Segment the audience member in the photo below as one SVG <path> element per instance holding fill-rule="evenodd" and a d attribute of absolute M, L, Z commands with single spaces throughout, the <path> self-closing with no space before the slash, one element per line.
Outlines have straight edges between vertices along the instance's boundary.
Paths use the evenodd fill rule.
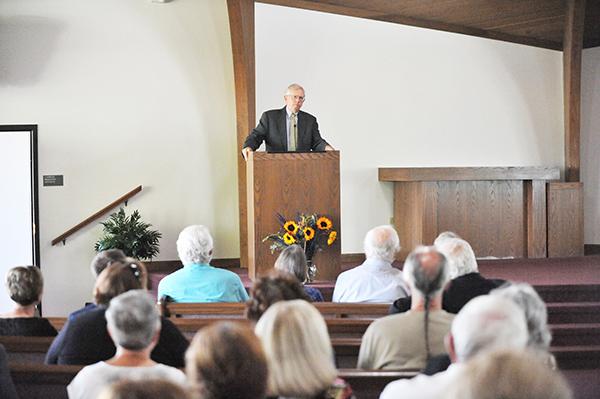
<path fill-rule="evenodd" d="M 469 243 L 463 239 L 452 236 L 456 234 L 449 232 L 443 232 L 435 241 L 434 245 L 439 251 L 445 255 L 448 260 L 449 266 L 449 275 L 451 280 L 447 285 L 443 295 L 443 309 L 451 313 L 457 314 L 463 306 L 474 297 L 481 295 L 485 295 L 498 286 L 498 281 L 484 278 L 478 271 L 477 261 L 474 253 Z M 410 307 L 411 297 L 400 298 L 394 302 L 390 309 L 390 313 L 398 313 L 408 310 Z"/>
<path fill-rule="evenodd" d="M 0 398 L 5 399 L 19 399 L 14 385 L 11 376 L 8 363 L 6 351 L 3 345 L 0 345 Z"/>
<path fill-rule="evenodd" d="M 98 397 L 98 399 L 146 399 L 150 398 L 167 399 L 190 399 L 187 391 L 180 385 L 164 379 L 145 379 L 140 381 L 124 380 L 118 381 L 105 388 Z"/>
<path fill-rule="evenodd" d="M 269 372 L 267 394 L 272 397 L 285 398 L 335 398 L 339 399 L 353 397 L 350 389 L 342 380 L 336 379 L 337 371 L 334 364 L 332 347 L 326 324 L 322 316 L 316 308 L 308 302 L 301 300 L 279 301 L 273 305 L 265 312 L 256 325 L 255 330 L 262 342 L 267 360 Z"/>
<path fill-rule="evenodd" d="M 161 320 L 155 305 L 149 294 L 146 290 L 130 290 L 112 299 L 108 308 L 105 312 L 108 332 L 116 347 L 116 355 L 109 360 L 100 362 L 84 367 L 67 387 L 68 394 L 70 399 L 97 399 L 99 393 L 108 385 L 117 380 L 124 379 L 142 380 L 152 378 L 162 378 L 184 385 L 186 376 L 178 369 L 157 363 L 150 358 L 150 354 L 158 342 L 161 326 Z"/>
<path fill-rule="evenodd" d="M 355 302 L 392 303 L 395 299 L 407 296 L 405 284 L 402 278 L 402 272 L 392 266 L 396 254 L 400 249 L 399 237 L 392 226 L 378 226 L 367 232 L 364 242 L 364 247 L 366 259 L 363 264 L 342 273 L 338 276 L 333 293 L 333 302 Z"/>
<path fill-rule="evenodd" d="M 411 310 L 402 314 L 392 315 L 375 320 L 368 328 L 363 337 L 358 360 L 358 367 L 365 369 L 422 369 L 430 356 L 445 353 L 444 338 L 450 329 L 451 323 L 454 315 L 442 310 L 442 291 L 447 279 L 448 270 L 446 258 L 432 247 L 419 247 L 406 258 L 403 271 L 404 280 L 408 283 L 412 297 Z"/>
<path fill-rule="evenodd" d="M 303 286 L 304 290 L 312 302 L 323 302 L 324 300 L 322 293 L 316 288 L 304 285 L 307 279 L 307 259 L 304 250 L 298 245 L 290 245 L 281 252 L 274 265 L 275 269 L 290 273 L 296 277 Z"/>
<path fill-rule="evenodd" d="M 193 225 L 185 228 L 179 235 L 177 242 L 177 250 L 184 267 L 165 277 L 160 282 L 158 288 L 158 299 L 168 295 L 174 302 L 243 302 L 248 300 L 248 295 L 238 275 L 228 270 L 213 267 L 209 264 L 212 258 L 213 250 L 213 239 L 206 227 L 199 225 Z"/>
<path fill-rule="evenodd" d="M 268 274 L 257 279 L 254 283 L 251 289 L 251 297 L 246 303 L 245 316 L 250 320 L 256 322 L 269 307 L 276 302 L 288 300 L 301 299 L 309 301 L 309 298 L 301 285 L 296 278 L 287 273 L 276 270 Z"/>
<path fill-rule="evenodd" d="M 199 331 L 194 338 L 186 354 L 186 372 L 192 393 L 192 399 L 261 399 L 265 396 L 268 375 L 267 362 L 260 341 L 249 326 L 240 322 L 217 322 Z"/>
<path fill-rule="evenodd" d="M 110 299 L 130 290 L 146 289 L 147 277 L 145 266 L 139 262 L 124 264 L 120 262 L 114 262 L 99 275 L 94 288 L 94 297 L 98 307 L 92 310 L 87 311 L 67 322 L 53 342 L 46 356 L 45 363 L 50 364 L 73 364 L 86 365 L 109 359 L 114 356 L 116 348 L 107 331 L 105 315 Z M 162 317 L 162 324 L 158 343 L 150 355 L 154 361 L 175 367 L 184 367 L 184 355 L 189 343 L 172 322 Z"/>
<path fill-rule="evenodd" d="M 99 251 L 93 259 L 90 266 L 94 279 L 97 279 L 100 274 L 103 270 L 114 262 L 129 263 L 135 262 L 135 260 L 131 258 L 127 258 L 123 251 L 119 249 L 108 249 L 110 250 Z M 71 320 L 84 312 L 95 309 L 98 306 L 93 302 L 89 303 L 86 303 L 85 306 L 69 314 L 67 320 Z"/>
<path fill-rule="evenodd" d="M 432 376 L 421 375 L 409 380 L 399 380 L 388 384 L 382 393 L 380 399 L 402 398 L 407 399 L 417 398 L 421 399 L 436 398 L 442 397 L 457 380 L 468 361 L 478 355 L 502 349 L 525 349 L 528 338 L 526 322 L 523 313 L 515 304 L 508 300 L 497 296 L 486 295 L 477 297 L 464 306 L 452 322 L 451 331 L 447 340 L 447 348 L 453 363 L 446 371 L 440 372 Z"/>
<path fill-rule="evenodd" d="M 95 280 L 103 270 L 114 262 L 126 262 L 127 257 L 123 251 L 119 249 L 109 249 L 98 252 L 92 261 L 90 267 L 93 275 Z"/>
<path fill-rule="evenodd" d="M 524 313 L 526 319 L 529 337 L 527 346 L 534 351 L 538 351 L 544 354 L 550 367 L 554 369 L 557 367 L 555 358 L 549 352 L 552 336 L 547 323 L 547 309 L 544 302 L 532 286 L 526 283 L 507 283 L 499 288 L 492 290 L 489 294 L 499 296 L 510 300 L 516 304 Z"/>
<path fill-rule="evenodd" d="M 571 399 L 573 395 L 564 377 L 558 372 L 553 371 L 546 367 L 545 362 L 534 353 L 527 351 L 504 350 L 486 354 L 475 358 L 471 360 L 457 379 L 456 383 L 451 387 L 447 397 L 449 399 Z"/>
<path fill-rule="evenodd" d="M 15 302 L 15 306 L 12 311 L 0 316 L 0 335 L 17 336 L 56 336 L 57 332 L 47 319 L 36 317 L 36 307 L 41 301 L 43 289 L 43 279 L 42 274 L 39 268 L 35 266 L 19 266 L 9 270 L 6 276 L 6 287 L 11 300 Z"/>

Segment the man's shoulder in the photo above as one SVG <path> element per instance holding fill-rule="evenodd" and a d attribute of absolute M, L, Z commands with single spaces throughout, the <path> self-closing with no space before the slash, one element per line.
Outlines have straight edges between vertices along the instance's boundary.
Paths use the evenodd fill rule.
<path fill-rule="evenodd" d="M 409 399 L 413 398 L 424 399 L 442 397 L 447 390 L 449 385 L 456 378 L 456 374 L 461 371 L 459 365 L 453 365 L 447 370 L 436 374 L 432 376 L 421 374 L 411 379 L 406 379 L 394 381 L 388 384 L 381 393 L 380 399 L 389 399 L 401 397 Z"/>
<path fill-rule="evenodd" d="M 283 108 L 274 109 L 268 110 L 263 112 L 263 116 L 266 116 L 272 118 L 272 117 L 276 117 L 282 115 L 285 111 L 285 107 Z"/>

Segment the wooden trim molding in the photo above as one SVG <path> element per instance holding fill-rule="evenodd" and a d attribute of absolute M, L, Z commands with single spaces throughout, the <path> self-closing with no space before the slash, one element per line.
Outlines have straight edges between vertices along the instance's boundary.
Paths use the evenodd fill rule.
<path fill-rule="evenodd" d="M 254 0 L 227 0 L 227 5 L 230 27 L 233 58 L 235 87 L 237 131 L 238 175 L 239 234 L 240 238 L 240 255 L 242 267 L 246 267 L 248 258 L 247 219 L 246 165 L 240 151 L 247 135 L 254 126 L 255 121 L 255 25 Z"/>
<path fill-rule="evenodd" d="M 487 180 L 559 180 L 560 176 L 560 170 L 556 167 L 426 167 L 422 168 L 379 168 L 379 180 L 396 182 L 437 181 Z"/>
<path fill-rule="evenodd" d="M 565 154 L 565 182 L 578 182 L 580 178 L 580 113 L 581 91 L 581 62 L 584 30 L 585 0 L 567 0 L 567 7 L 563 45 L 564 112 L 565 136 L 564 150 Z"/>

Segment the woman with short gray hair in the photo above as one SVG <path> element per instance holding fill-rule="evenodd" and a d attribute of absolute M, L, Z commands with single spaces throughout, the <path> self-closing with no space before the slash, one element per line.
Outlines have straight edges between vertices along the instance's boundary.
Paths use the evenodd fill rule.
<path fill-rule="evenodd" d="M 139 380 L 155 378 L 165 379 L 181 385 L 185 385 L 185 376 L 182 371 L 175 368 L 154 362 L 150 357 L 152 350 L 157 344 L 160 334 L 161 322 L 160 317 L 153 301 L 146 290 L 130 290 L 112 299 L 105 314 L 107 322 L 107 329 L 117 349 L 115 356 L 108 360 L 99 362 L 83 368 L 72 381 L 67 388 L 70 399 L 96 399 L 101 391 L 107 386 L 118 380 L 124 379 Z"/>
<path fill-rule="evenodd" d="M 274 269 L 286 272 L 296 277 L 303 286 L 305 292 L 312 302 L 323 302 L 324 300 L 322 293 L 317 288 L 304 285 L 307 279 L 307 260 L 304 250 L 298 245 L 290 245 L 281 252 L 274 265 Z"/>
<path fill-rule="evenodd" d="M 7 336 L 56 336 L 57 332 L 47 319 L 36 317 L 37 311 L 37 305 L 41 302 L 41 298 L 43 289 L 43 278 L 40 269 L 35 266 L 18 266 L 9 270 L 6 276 L 6 285 L 7 291 L 11 299 L 15 304 L 13 310 L 0 316 L 0 335 Z"/>

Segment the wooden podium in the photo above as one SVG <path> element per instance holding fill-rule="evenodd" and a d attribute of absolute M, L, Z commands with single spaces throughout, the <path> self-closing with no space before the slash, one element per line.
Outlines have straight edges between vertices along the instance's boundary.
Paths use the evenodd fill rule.
<path fill-rule="evenodd" d="M 263 238 L 270 234 L 278 232 L 281 227 L 277 218 L 277 212 L 288 219 L 295 219 L 298 213 L 310 214 L 315 213 L 329 217 L 333 223 L 333 227 L 338 233 L 337 240 L 330 246 L 314 254 L 313 262 L 319 270 L 315 280 L 335 280 L 340 270 L 340 186 L 339 155 L 338 151 L 307 153 L 278 153 L 254 152 L 249 155 L 246 168 L 247 177 L 248 257 L 248 273 L 250 278 L 254 279 L 272 269 L 278 253 L 271 254 L 269 241 L 263 242 Z"/>

